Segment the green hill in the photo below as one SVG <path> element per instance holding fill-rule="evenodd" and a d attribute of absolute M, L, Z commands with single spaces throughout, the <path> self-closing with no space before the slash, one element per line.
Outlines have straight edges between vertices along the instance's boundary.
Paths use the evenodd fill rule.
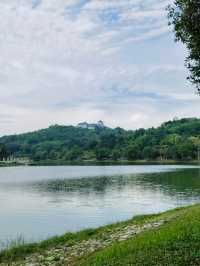
<path fill-rule="evenodd" d="M 168 159 L 177 160 L 194 160 L 198 159 L 200 152 L 200 119 L 194 118 L 184 118 L 186 119 L 175 120 L 164 123 L 159 128 L 139 129 L 134 131 L 117 128 L 114 129 L 108 128 L 85 129 L 71 126 L 63 126 L 55 125 L 48 128 L 33 132 L 17 135 L 5 136 L 0 138 L 0 154 L 1 152 L 1 147 L 5 148 L 15 157 L 26 157 L 36 161 L 47 160 L 61 160 L 66 161 L 89 160 L 162 160 Z"/>

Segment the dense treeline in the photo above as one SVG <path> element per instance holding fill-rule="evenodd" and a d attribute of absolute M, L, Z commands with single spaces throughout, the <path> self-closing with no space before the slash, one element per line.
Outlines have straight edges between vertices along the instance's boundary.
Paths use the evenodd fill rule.
<path fill-rule="evenodd" d="M 200 155 L 200 119 L 191 118 L 189 119 L 183 119 L 166 122 L 157 128 L 143 129 L 139 129 L 135 131 L 129 131 L 119 128 L 112 129 L 106 128 L 92 130 L 79 128 L 71 126 L 63 126 L 55 125 L 45 129 L 30 133 L 8 136 L 0 138 L 0 143 L 9 150 L 14 157 L 27 157 L 33 160 L 64 160 L 68 161 L 79 160 L 120 160 L 124 159 L 131 160 L 163 160 L 167 159 L 180 160 L 196 160 Z"/>

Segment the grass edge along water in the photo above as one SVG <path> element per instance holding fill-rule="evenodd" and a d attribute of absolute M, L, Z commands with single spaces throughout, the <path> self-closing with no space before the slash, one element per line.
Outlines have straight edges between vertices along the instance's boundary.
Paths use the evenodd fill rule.
<path fill-rule="evenodd" d="M 66 233 L 65 235 L 51 238 L 39 243 L 26 244 L 12 247 L 0 253 L 0 265 L 25 265 L 30 264 L 41 265 L 69 265 L 90 266 L 139 265 L 200 265 L 200 204 L 179 208 L 159 214 L 138 216 L 130 220 L 94 229 L 89 229 L 81 231 L 77 233 Z M 136 228 L 131 236 L 123 238 L 124 231 L 128 228 Z M 106 245 L 98 246 L 97 243 L 109 243 Z M 116 235 L 121 237 L 114 238 Z M 150 226 L 154 224 L 159 226 Z M 74 246 L 77 252 L 74 252 Z"/>

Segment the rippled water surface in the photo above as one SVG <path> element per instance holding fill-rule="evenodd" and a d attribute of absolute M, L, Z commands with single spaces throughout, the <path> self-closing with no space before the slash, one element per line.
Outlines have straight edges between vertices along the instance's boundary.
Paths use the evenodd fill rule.
<path fill-rule="evenodd" d="M 135 215 L 142 214 L 155 213 L 179 206 L 195 203 L 200 201 L 200 168 L 189 166 L 147 166 L 60 166 L 0 168 L 0 241 L 15 239 L 21 236 L 30 241 L 43 239 L 53 235 L 61 234 L 67 231 L 75 231 L 89 227 L 94 227 L 130 218 Z"/>

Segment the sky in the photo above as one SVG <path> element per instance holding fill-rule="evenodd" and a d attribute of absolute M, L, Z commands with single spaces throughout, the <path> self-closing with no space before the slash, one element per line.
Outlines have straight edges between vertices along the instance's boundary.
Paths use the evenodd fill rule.
<path fill-rule="evenodd" d="M 108 127 L 122 127 L 127 129 L 146 128 L 158 125 L 175 117 L 181 118 L 199 116 L 199 98 L 195 93 L 195 89 L 186 79 L 188 74 L 183 62 L 188 53 L 182 44 L 174 42 L 174 35 L 172 28 L 168 25 L 166 7 L 172 0 L 8 0 L 0 2 L 0 135 L 20 133 L 45 128 L 53 124 L 74 125 L 83 121 L 94 122 L 102 119 Z"/>

